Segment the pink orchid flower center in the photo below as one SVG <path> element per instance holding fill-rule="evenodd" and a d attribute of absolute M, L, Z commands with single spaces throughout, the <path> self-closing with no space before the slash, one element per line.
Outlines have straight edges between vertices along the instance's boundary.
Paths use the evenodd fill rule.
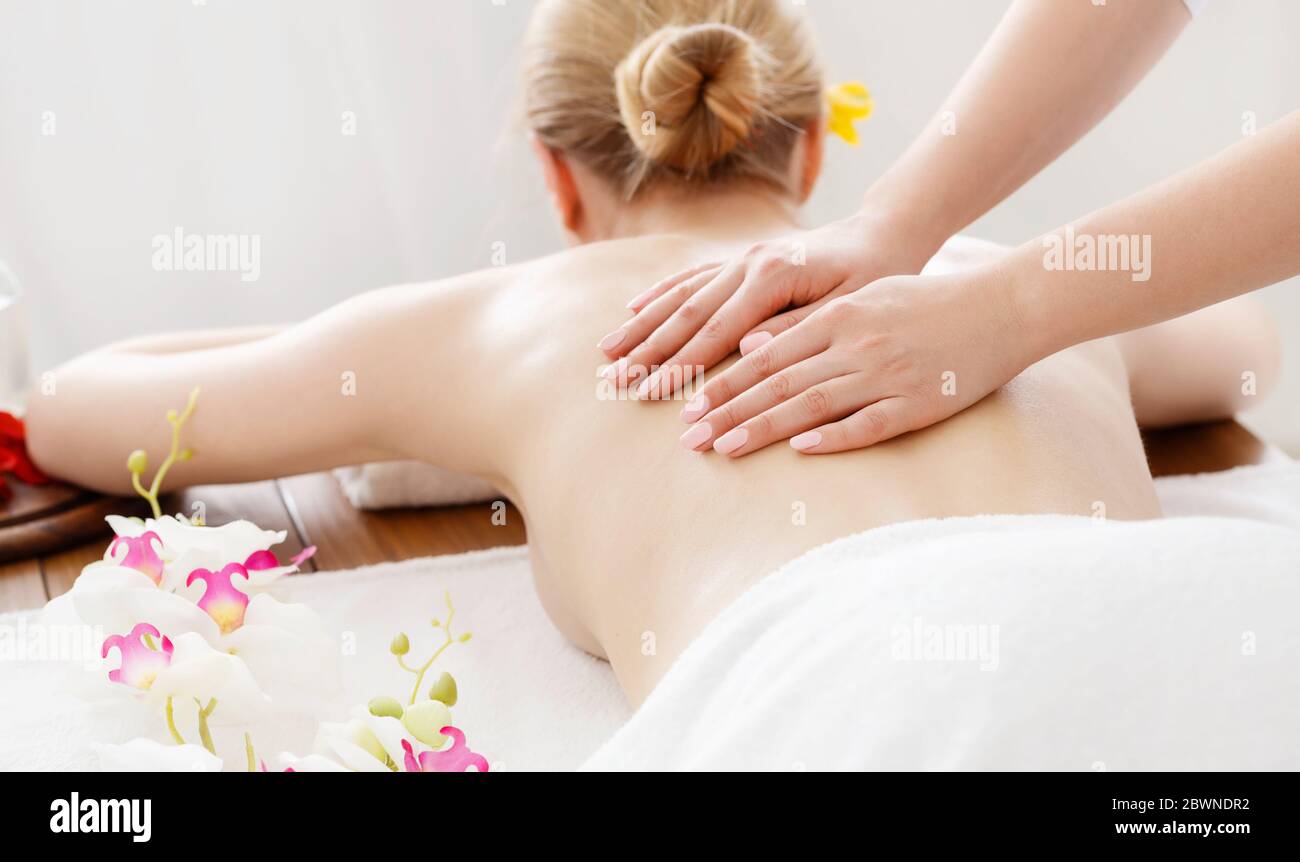
<path fill-rule="evenodd" d="M 417 758 L 409 741 L 404 739 L 401 743 L 405 753 L 404 761 L 406 772 L 465 772 L 472 765 L 480 772 L 489 772 L 489 764 L 483 756 L 474 752 L 467 746 L 464 732 L 453 726 L 445 726 L 438 732 L 452 739 L 451 747 L 441 751 L 424 751 Z"/>
<path fill-rule="evenodd" d="M 172 658 L 173 646 L 169 639 L 161 636 L 158 628 L 146 623 L 139 623 L 126 635 L 112 635 L 103 642 L 100 656 L 106 659 L 113 648 L 119 649 L 121 660 L 120 668 L 109 671 L 109 679 L 142 690 L 148 690 L 161 670 L 169 665 Z M 152 647 L 146 638 L 161 638 L 160 647 Z"/>
<path fill-rule="evenodd" d="M 317 548 L 313 544 L 291 558 L 288 564 L 281 563 L 272 551 L 266 550 L 254 551 L 243 564 L 248 571 L 257 571 L 290 566 L 298 566 L 315 555 Z"/>
<path fill-rule="evenodd" d="M 192 571 L 186 580 L 186 587 L 198 580 L 205 581 L 205 591 L 197 603 L 198 607 L 206 612 L 218 625 L 222 634 L 228 634 L 242 626 L 249 597 L 234 586 L 231 577 L 238 575 L 248 580 L 248 570 L 241 564 L 231 563 L 216 573 L 202 568 Z"/>
<path fill-rule="evenodd" d="M 134 569 L 148 576 L 155 584 L 159 584 L 163 575 L 164 563 L 159 553 L 162 546 L 161 538 L 152 530 L 137 537 L 117 536 L 109 546 L 109 557 L 118 565 Z"/>

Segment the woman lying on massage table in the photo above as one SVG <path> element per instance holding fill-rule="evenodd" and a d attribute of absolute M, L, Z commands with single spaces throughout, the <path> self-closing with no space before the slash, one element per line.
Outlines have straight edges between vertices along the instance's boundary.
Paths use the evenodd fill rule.
<path fill-rule="evenodd" d="M 785 234 L 817 178 L 822 158 L 823 84 L 810 36 L 779 0 L 746 3 L 651 0 L 616 4 L 585 0 L 539 5 L 529 34 L 524 79 L 527 118 L 555 210 L 577 247 L 541 260 L 368 293 L 288 329 L 175 335 L 112 346 L 77 359 L 57 371 L 55 394 L 30 396 L 30 451 L 47 472 L 107 492 L 128 492 L 122 460 L 136 446 L 167 447 L 163 413 L 201 385 L 201 404 L 186 434 L 199 456 L 175 473 L 184 483 L 245 482 L 368 461 L 415 458 L 486 477 L 525 513 L 538 592 L 556 625 L 581 648 L 608 659 L 632 701 L 643 700 L 684 647 L 732 600 L 786 562 L 835 538 L 895 522 L 986 513 L 1059 513 L 1127 520 L 1161 517 L 1137 429 L 1139 423 L 1168 424 L 1229 416 L 1242 404 L 1242 372 L 1271 383 L 1277 360 L 1270 324 L 1249 305 L 1220 306 L 1160 326 L 1072 348 L 1034 365 L 999 390 L 941 424 L 870 448 L 810 460 L 780 444 L 738 461 L 664 441 L 680 423 L 681 403 L 629 402 L 639 375 L 604 381 L 595 341 L 627 317 L 625 301 L 639 286 L 698 261 L 724 258 L 758 239 Z M 837 391 L 833 380 L 785 403 L 799 417 L 835 414 Z M 943 268 L 990 268 L 994 252 L 955 245 L 939 255 Z M 927 370 L 938 386 L 963 384 L 938 367 Z M 796 382 L 778 375 L 768 383 L 774 395 Z M 948 275 L 927 276 L 940 291 Z"/>

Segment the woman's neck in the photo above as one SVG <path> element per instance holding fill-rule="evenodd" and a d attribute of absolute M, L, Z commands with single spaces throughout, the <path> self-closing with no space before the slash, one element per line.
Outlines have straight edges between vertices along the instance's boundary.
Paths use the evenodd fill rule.
<path fill-rule="evenodd" d="M 771 190 L 751 189 L 729 191 L 671 189 L 642 196 L 632 203 L 619 206 L 606 221 L 600 239 L 613 239 L 656 234 L 685 234 L 715 238 L 719 240 L 746 239 L 756 240 L 788 232 L 797 226 L 795 202 Z"/>

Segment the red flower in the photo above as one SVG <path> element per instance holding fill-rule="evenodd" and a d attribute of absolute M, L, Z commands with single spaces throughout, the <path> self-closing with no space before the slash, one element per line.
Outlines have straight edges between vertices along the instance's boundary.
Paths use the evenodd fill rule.
<path fill-rule="evenodd" d="M 44 484 L 50 481 L 35 465 L 28 455 L 25 443 L 25 429 L 22 421 L 8 413 L 0 411 L 0 499 L 9 499 L 13 494 L 5 483 L 3 474 L 11 473 L 18 479 L 28 484 Z"/>

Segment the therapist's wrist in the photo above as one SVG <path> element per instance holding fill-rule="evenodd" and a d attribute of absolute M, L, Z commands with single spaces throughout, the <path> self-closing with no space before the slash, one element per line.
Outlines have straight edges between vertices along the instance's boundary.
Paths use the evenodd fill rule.
<path fill-rule="evenodd" d="M 910 260 L 916 261 L 917 272 L 954 235 L 959 227 L 945 210 L 944 200 L 913 177 L 915 170 L 899 164 L 883 174 L 868 190 L 858 211 L 858 217 L 862 223 L 892 236 Z"/>
<path fill-rule="evenodd" d="M 1063 305 L 1059 284 L 1054 283 L 1043 263 L 1041 249 L 1035 242 L 1012 250 L 992 263 L 970 271 L 970 278 L 986 296 L 991 297 L 1002 310 L 1007 323 L 1007 335 L 1015 344 L 1026 366 L 1088 339 L 1079 336 L 1078 314 Z"/>
<path fill-rule="evenodd" d="M 876 250 L 877 254 L 890 261 L 891 274 L 917 274 L 938 251 L 948 237 L 936 237 L 933 231 L 910 217 L 905 211 L 873 203 L 858 210 L 848 219 L 866 247 Z"/>

